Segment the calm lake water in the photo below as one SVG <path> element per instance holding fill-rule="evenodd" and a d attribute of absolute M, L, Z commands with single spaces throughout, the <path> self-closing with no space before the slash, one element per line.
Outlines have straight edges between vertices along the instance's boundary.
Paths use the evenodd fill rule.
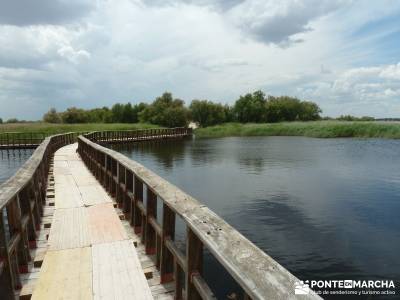
<path fill-rule="evenodd" d="M 0 150 L 0 184 L 2 183 L 15 174 L 16 172 L 23 164 L 32 154 L 34 150 L 32 149 L 25 149 L 21 150 Z"/>
<path fill-rule="evenodd" d="M 146 166 L 204 203 L 259 247 L 302 280 L 363 279 L 396 279 L 396 286 L 400 287 L 400 167 L 400 140 L 318 139 L 298 137 L 246 137 L 239 138 L 204 139 L 162 142 L 148 142 L 117 150 Z M 225 298 L 228 293 L 236 290 L 236 286 L 226 277 L 218 264 L 208 255 L 205 266 L 205 278 L 219 298 Z M 351 296 L 341 297 L 349 300 Z M 361 296 L 355 299 L 367 299 Z"/>

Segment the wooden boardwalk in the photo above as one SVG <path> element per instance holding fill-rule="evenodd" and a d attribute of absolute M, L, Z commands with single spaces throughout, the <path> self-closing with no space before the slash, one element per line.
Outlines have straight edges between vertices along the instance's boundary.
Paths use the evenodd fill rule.
<path fill-rule="evenodd" d="M 55 299 L 153 299 L 160 300 L 183 299 L 216 299 L 203 271 L 204 255 L 212 255 L 243 290 L 229 294 L 231 299 L 297 299 L 293 289 L 300 280 L 292 274 L 208 208 L 186 193 L 138 163 L 111 149 L 104 147 L 98 143 L 152 140 L 189 136 L 193 133 L 187 128 L 171 128 L 130 131 L 94 132 L 78 137 L 76 132 L 46 137 L 29 159 L 14 175 L 0 186 L 0 248 L 0 300 Z M 175 228 L 178 221 L 183 222 L 186 229 L 185 244 L 175 238 Z M 312 291 L 307 295 L 303 295 L 302 299 L 322 299 Z"/>
<path fill-rule="evenodd" d="M 77 144 L 73 144 L 62 148 L 55 153 L 54 160 L 54 202 L 55 208 L 48 241 L 48 248 L 36 283 L 33 290 L 32 299 L 36 300 L 51 299 L 154 299 L 140 262 L 133 240 L 129 237 L 116 212 L 110 197 L 87 169 L 76 152 Z"/>

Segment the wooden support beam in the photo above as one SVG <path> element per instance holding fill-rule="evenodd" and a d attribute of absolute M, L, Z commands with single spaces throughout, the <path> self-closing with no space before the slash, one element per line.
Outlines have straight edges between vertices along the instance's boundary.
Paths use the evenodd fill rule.
<path fill-rule="evenodd" d="M 160 269 L 161 277 L 161 283 L 169 282 L 173 280 L 173 271 L 174 265 L 173 266 L 174 259 L 173 261 L 173 256 L 168 248 L 166 244 L 167 240 L 173 241 L 175 236 L 175 213 L 163 202 L 163 217 L 162 236 L 161 259 Z"/>
<path fill-rule="evenodd" d="M 147 187 L 147 194 L 146 213 L 145 236 L 145 244 L 146 254 L 151 255 L 156 253 L 156 233 L 155 229 L 152 225 L 151 222 L 151 218 L 152 218 L 156 219 L 157 213 L 157 196 L 151 189 Z"/>
<path fill-rule="evenodd" d="M 138 207 L 138 203 L 143 203 L 143 184 L 141 180 L 135 175 L 134 176 L 134 198 L 132 203 L 133 209 L 130 210 L 132 211 L 131 218 L 131 224 L 134 228 L 134 232 L 137 234 L 142 232 L 142 236 L 143 235 L 142 228 L 142 213 Z"/>
<path fill-rule="evenodd" d="M 186 300 L 194 300 L 201 299 L 201 297 L 195 286 L 193 282 L 193 275 L 202 275 L 203 253 L 203 244 L 193 231 L 188 227 L 187 229 L 186 246 L 186 250 L 187 270 L 185 274 Z"/>

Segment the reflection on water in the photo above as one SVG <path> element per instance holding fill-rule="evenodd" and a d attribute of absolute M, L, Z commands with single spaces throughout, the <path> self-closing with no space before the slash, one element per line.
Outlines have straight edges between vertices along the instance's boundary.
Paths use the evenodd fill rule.
<path fill-rule="evenodd" d="M 253 242 L 301 279 L 394 279 L 400 287 L 400 261 L 398 257 L 400 252 L 400 220 L 398 216 L 400 209 L 400 141 L 388 140 L 332 139 L 327 140 L 298 137 L 248 137 L 238 138 L 209 139 L 146 143 L 117 150 L 143 164 L 207 205 Z M 220 298 L 235 287 L 225 281 L 221 284 L 220 270 L 217 266 L 207 270 L 208 281 Z"/>
<path fill-rule="evenodd" d="M 21 149 L 17 150 L 0 150 L 0 184 L 2 183 L 15 174 L 16 172 L 23 164 L 32 154 L 34 150 L 32 149 Z"/>

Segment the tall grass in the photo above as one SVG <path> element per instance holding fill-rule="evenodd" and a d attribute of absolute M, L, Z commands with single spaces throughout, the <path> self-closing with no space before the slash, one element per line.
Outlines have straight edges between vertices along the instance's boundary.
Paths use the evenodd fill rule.
<path fill-rule="evenodd" d="M 254 124 L 228 123 L 221 125 L 204 128 L 199 128 L 195 130 L 195 136 L 202 138 L 207 138 L 233 136 L 303 136 L 323 138 L 349 137 L 370 138 L 387 138 L 400 139 L 400 122 L 370 122 L 322 121 L 316 121 L 314 122 L 288 122 L 269 124 Z M 97 123 L 79 124 L 52 124 L 39 122 L 29 123 L 0 124 L 0 132 L 39 132 L 48 135 L 67 132 L 82 132 L 112 130 L 131 130 L 153 128 L 157 128 L 156 125 L 136 123 L 137 124 L 122 124 L 118 123 L 114 124 Z"/>
<path fill-rule="evenodd" d="M 21 132 L 44 133 L 50 135 L 59 133 L 72 132 L 86 132 L 93 131 L 116 130 L 131 130 L 152 128 L 156 128 L 159 126 L 139 123 L 131 124 L 114 123 L 116 124 L 101 123 L 71 124 L 53 124 L 38 122 L 34 122 L 30 123 L 22 123 L 0 124 L 0 133 L 5 132 Z"/>
<path fill-rule="evenodd" d="M 229 123 L 221 125 L 204 128 L 200 128 L 195 130 L 196 137 L 204 138 L 208 138 L 232 136 L 302 136 L 324 138 L 353 137 L 366 138 L 387 138 L 400 139 L 400 123 L 394 122 L 358 122 L 330 121 L 316 121 L 314 122 L 288 122 L 269 124 L 251 124 Z"/>

